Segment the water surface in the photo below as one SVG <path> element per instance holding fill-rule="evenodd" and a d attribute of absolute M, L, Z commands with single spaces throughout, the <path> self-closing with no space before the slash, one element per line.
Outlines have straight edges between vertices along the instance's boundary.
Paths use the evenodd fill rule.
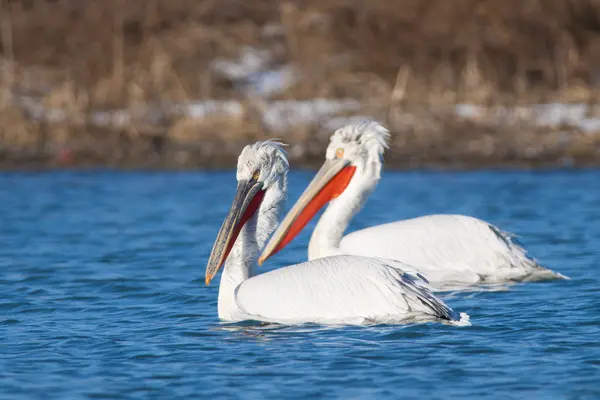
<path fill-rule="evenodd" d="M 503 292 L 456 294 L 445 299 L 454 309 L 470 313 L 473 327 L 459 328 L 434 324 L 425 325 L 330 328 L 315 326 L 263 328 L 247 324 L 225 329 L 216 316 L 217 283 L 206 288 L 203 281 L 204 268 L 213 241 L 235 192 L 234 173 L 127 173 L 104 172 L 0 173 L 0 397 L 13 399 L 146 398 L 422 398 L 433 399 L 492 398 L 600 399 L 600 171 L 492 172 L 449 173 L 435 172 L 387 173 L 377 191 L 351 226 L 351 230 L 399 219 L 434 213 L 462 213 L 482 218 L 521 236 L 520 240 L 543 265 L 570 276 L 573 280 L 520 285 Z M 294 242 L 268 262 L 268 268 L 304 261 L 311 225 Z M 295 200 L 311 178 L 311 172 L 295 172 L 290 175 L 290 199 Z"/>

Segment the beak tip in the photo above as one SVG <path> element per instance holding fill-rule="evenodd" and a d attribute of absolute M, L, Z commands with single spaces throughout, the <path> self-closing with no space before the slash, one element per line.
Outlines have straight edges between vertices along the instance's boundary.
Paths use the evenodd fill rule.
<path fill-rule="evenodd" d="M 210 283 L 212 279 L 210 279 L 212 278 L 208 276 L 205 279 L 205 283 L 207 287 Z"/>
<path fill-rule="evenodd" d="M 260 256 L 258 260 L 258 265 L 261 266 L 262 266 L 263 262 L 264 264 L 265 258 L 264 256 Z"/>

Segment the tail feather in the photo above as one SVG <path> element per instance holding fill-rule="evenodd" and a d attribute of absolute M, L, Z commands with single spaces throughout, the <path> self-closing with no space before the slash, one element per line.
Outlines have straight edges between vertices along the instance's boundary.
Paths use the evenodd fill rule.
<path fill-rule="evenodd" d="M 550 280 L 570 280 L 571 278 L 567 276 L 562 274 L 540 266 L 536 264 L 533 270 L 532 268 L 530 275 L 521 280 L 524 282 L 549 281 Z"/>
<path fill-rule="evenodd" d="M 528 273 L 516 280 L 523 282 L 529 282 L 551 280 L 558 280 L 562 279 L 567 280 L 571 279 L 567 276 L 543 267 L 532 257 L 528 253 L 520 242 L 515 234 L 501 230 L 490 224 L 489 227 L 492 232 L 501 240 L 506 244 L 513 259 L 511 262 L 513 265 L 526 267 Z"/>

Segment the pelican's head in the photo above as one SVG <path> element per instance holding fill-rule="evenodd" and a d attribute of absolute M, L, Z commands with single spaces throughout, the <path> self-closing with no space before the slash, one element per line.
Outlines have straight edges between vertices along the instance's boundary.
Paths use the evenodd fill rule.
<path fill-rule="evenodd" d="M 357 123 L 350 124 L 336 130 L 331 137 L 329 146 L 326 151 L 326 160 L 304 192 L 288 213 L 265 247 L 259 259 L 260 264 L 287 245 L 325 204 L 346 192 L 352 192 L 351 196 L 368 196 L 379 182 L 382 165 L 383 152 L 388 146 L 387 142 L 390 136 L 389 131 L 380 124 L 374 121 L 362 121 Z M 354 206 L 360 203 L 355 201 Z"/>
<path fill-rule="evenodd" d="M 237 178 L 237 191 L 232 205 L 226 218 L 221 227 L 208 260 L 205 277 L 207 286 L 222 266 L 227 258 L 242 228 L 257 212 L 260 208 L 264 198 L 271 192 L 278 196 L 285 196 L 284 189 L 286 183 L 289 164 L 282 144 L 275 141 L 268 140 L 249 145 L 244 148 L 238 159 L 236 178 Z"/>
<path fill-rule="evenodd" d="M 353 167 L 360 170 L 366 170 L 374 165 L 379 167 L 377 172 L 380 173 L 383 155 L 386 148 L 388 148 L 388 142 L 390 135 L 389 131 L 378 122 L 365 120 L 357 123 L 350 124 L 336 130 L 330 139 L 330 143 L 327 148 L 326 153 L 326 162 L 340 162 L 345 165 Z"/>
<path fill-rule="evenodd" d="M 289 164 L 286 153 L 283 147 L 285 145 L 274 140 L 258 141 L 254 144 L 245 146 L 238 159 L 236 178 L 238 182 L 255 180 L 263 186 L 264 190 L 268 189 L 272 186 L 286 179 L 289 168 Z"/>

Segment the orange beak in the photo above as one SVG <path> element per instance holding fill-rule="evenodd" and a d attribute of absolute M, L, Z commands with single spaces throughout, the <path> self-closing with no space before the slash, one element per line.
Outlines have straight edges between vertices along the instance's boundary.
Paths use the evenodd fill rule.
<path fill-rule="evenodd" d="M 316 175 L 281 223 L 265 247 L 258 261 L 260 266 L 267 259 L 282 249 L 293 240 L 306 225 L 323 206 L 333 199 L 337 197 L 346 189 L 354 174 L 356 167 L 350 165 L 348 161 L 341 159 L 327 160 Z"/>

